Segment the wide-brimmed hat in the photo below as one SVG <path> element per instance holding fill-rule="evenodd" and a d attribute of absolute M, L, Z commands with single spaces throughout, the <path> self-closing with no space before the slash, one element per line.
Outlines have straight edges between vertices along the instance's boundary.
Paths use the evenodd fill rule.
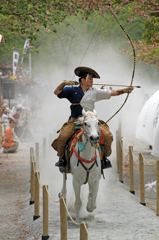
<path fill-rule="evenodd" d="M 99 74 L 94 70 L 88 67 L 77 67 L 74 71 L 75 75 L 79 76 L 80 78 L 80 73 L 83 72 L 91 74 L 93 74 L 93 78 L 100 78 Z"/>

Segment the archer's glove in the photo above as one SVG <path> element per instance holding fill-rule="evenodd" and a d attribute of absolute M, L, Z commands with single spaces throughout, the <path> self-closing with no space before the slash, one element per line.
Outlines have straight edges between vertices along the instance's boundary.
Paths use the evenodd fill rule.
<path fill-rule="evenodd" d="M 126 93 L 131 93 L 134 88 L 135 87 L 128 87 L 126 88 L 117 90 L 119 96 L 120 95 Z"/>
<path fill-rule="evenodd" d="M 66 85 L 75 85 L 79 84 L 75 81 L 70 80 L 66 80 L 59 85 L 57 86 L 59 87 L 57 87 L 60 92 Z"/>

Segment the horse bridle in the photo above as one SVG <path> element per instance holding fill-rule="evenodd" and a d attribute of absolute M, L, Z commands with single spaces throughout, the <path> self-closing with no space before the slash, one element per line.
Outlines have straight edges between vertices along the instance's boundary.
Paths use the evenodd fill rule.
<path fill-rule="evenodd" d="M 97 118 L 98 117 L 94 114 L 89 114 L 85 116 L 82 124 L 83 128 L 83 133 L 86 138 L 87 141 L 86 142 L 84 145 L 85 147 L 88 142 L 88 137 L 85 130 L 84 125 L 85 119 L 90 116 L 93 116 Z M 97 148 L 98 148 L 98 143 L 93 145 L 91 141 L 90 142 L 92 147 Z M 98 134 L 100 135 L 100 131 Z"/>

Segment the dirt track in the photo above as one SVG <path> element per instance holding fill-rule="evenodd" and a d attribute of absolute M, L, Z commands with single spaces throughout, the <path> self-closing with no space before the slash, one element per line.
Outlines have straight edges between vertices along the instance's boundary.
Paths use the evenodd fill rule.
<path fill-rule="evenodd" d="M 113 169 L 105 170 L 105 174 L 106 180 L 101 179 L 100 187 L 97 202 L 97 209 L 91 214 L 86 212 L 85 207 L 87 199 L 87 186 L 82 187 L 83 191 L 82 195 L 83 203 L 81 214 L 82 218 L 88 223 L 90 236 L 92 240 L 108 239 L 115 240 L 133 239 L 138 240 L 142 239 L 146 240 L 159 238 L 158 228 L 159 220 L 155 213 L 155 196 L 151 194 L 146 194 L 146 200 L 147 206 L 152 208 L 154 211 L 139 204 L 139 191 L 138 162 L 135 166 L 135 196 L 129 193 L 128 180 L 128 171 L 126 166 L 124 172 L 124 182 L 123 184 L 118 181 L 118 175 L 116 172 L 116 164 L 115 155 L 111 155 L 111 160 L 113 164 Z M 21 143 L 18 152 L 14 154 L 7 155 L 1 153 L 0 178 L 0 191 L 1 195 L 0 204 L 0 240 L 7 239 L 24 239 L 28 240 L 35 239 L 41 239 L 42 233 L 42 202 L 40 202 L 40 213 L 41 217 L 35 221 L 33 221 L 34 205 L 29 206 L 30 197 L 29 192 L 30 164 L 29 151 L 30 147 L 36 145 L 33 143 Z M 55 200 L 58 200 L 57 195 L 61 186 L 61 175 L 54 166 L 57 159 L 55 154 L 51 151 L 45 163 L 41 158 L 41 170 L 40 168 L 41 184 L 49 184 L 49 189 L 52 196 Z M 49 201 L 49 229 L 50 239 L 60 240 L 59 205 Z M 73 204 L 74 198 L 71 181 L 71 176 L 68 176 L 68 193 L 67 204 L 72 216 L 75 216 Z M 72 240 L 79 239 L 79 227 L 75 225 L 68 219 L 68 239 Z M 145 182 L 151 178 L 156 181 L 155 172 L 155 167 L 151 167 L 145 166 L 146 175 L 145 178 Z M 145 151 L 145 157 L 150 160 L 151 157 L 149 152 L 142 144 L 139 149 Z M 138 142 L 134 148 L 134 154 L 138 157 Z M 126 139 L 126 144 L 124 144 L 125 152 L 127 152 L 127 145 L 131 143 Z M 123 160 L 125 165 L 127 160 Z"/>

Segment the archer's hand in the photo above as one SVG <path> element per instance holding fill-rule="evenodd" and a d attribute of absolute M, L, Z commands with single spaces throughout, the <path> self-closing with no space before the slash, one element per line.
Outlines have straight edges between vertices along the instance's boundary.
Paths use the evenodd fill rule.
<path fill-rule="evenodd" d="M 68 80 L 64 80 L 65 85 L 77 85 L 80 84 L 76 81 Z"/>
<path fill-rule="evenodd" d="M 63 81 L 60 85 L 59 84 L 57 88 L 60 92 L 66 85 L 77 85 L 77 82 L 75 81 L 70 80 L 67 80 Z"/>
<path fill-rule="evenodd" d="M 131 93 L 134 88 L 135 87 L 128 87 L 126 88 L 117 90 L 119 96 L 120 95 L 126 93 Z"/>

